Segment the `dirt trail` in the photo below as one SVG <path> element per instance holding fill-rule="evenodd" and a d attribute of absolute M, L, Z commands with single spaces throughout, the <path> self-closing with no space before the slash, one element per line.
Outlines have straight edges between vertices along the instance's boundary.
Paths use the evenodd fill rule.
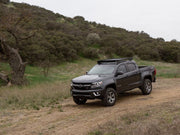
<path fill-rule="evenodd" d="M 13 111 L 6 111 L 0 112 L 0 135 L 10 134 L 17 135 L 41 135 L 39 134 L 48 135 L 76 135 L 87 134 L 91 130 L 96 127 L 109 121 L 118 118 L 124 114 L 132 112 L 148 107 L 155 106 L 155 105 L 174 100 L 180 99 L 180 79 L 158 79 L 156 83 L 153 84 L 153 89 L 152 94 L 144 97 L 138 89 L 121 95 L 118 100 L 115 106 L 111 107 L 103 107 L 101 101 L 97 100 L 88 101 L 86 105 L 79 106 L 74 104 L 71 97 L 63 102 L 62 105 L 63 112 L 61 112 L 56 109 L 44 108 L 38 111 L 19 110 Z"/>

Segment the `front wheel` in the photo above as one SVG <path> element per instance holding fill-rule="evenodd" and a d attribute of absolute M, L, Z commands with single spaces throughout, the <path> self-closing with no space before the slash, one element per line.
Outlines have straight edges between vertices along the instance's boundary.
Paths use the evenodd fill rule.
<path fill-rule="evenodd" d="M 74 102 L 78 105 L 81 105 L 86 103 L 87 99 L 83 97 L 73 97 Z"/>
<path fill-rule="evenodd" d="M 107 88 L 104 96 L 102 100 L 104 105 L 107 106 L 113 106 L 115 103 L 117 98 L 117 94 L 115 90 L 112 88 Z"/>
<path fill-rule="evenodd" d="M 144 96 L 145 95 L 149 95 L 151 93 L 152 89 L 152 84 L 151 80 L 147 79 L 145 79 L 142 86 L 140 88 Z"/>

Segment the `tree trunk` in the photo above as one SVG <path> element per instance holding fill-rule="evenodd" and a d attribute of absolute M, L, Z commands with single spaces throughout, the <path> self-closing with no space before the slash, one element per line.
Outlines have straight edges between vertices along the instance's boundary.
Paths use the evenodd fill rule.
<path fill-rule="evenodd" d="M 21 56 L 19 54 L 18 50 L 13 48 L 8 45 L 6 45 L 3 41 L 2 44 L 1 44 L 4 51 L 5 55 L 7 55 L 9 62 L 9 64 L 12 70 L 11 77 L 11 83 L 15 85 L 21 85 L 25 83 L 24 72 L 25 72 L 26 62 L 23 62 Z"/>

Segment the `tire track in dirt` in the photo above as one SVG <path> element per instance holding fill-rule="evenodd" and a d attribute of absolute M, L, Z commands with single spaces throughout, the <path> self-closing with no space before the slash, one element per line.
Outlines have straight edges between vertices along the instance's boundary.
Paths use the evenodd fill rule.
<path fill-rule="evenodd" d="M 6 112 L 1 113 L 0 122 L 1 122 L 0 127 L 0 134 L 26 135 L 30 135 L 34 134 L 37 135 L 41 134 L 46 135 L 53 134 L 62 135 L 87 134 L 91 130 L 99 125 L 103 124 L 111 120 L 118 118 L 124 114 L 134 112 L 141 109 L 159 104 L 170 101 L 180 99 L 180 79 L 158 79 L 156 83 L 153 83 L 153 90 L 151 95 L 146 96 L 142 95 L 139 89 L 134 90 L 121 95 L 120 95 L 118 100 L 115 106 L 111 107 L 104 107 L 99 100 L 88 101 L 86 105 L 77 106 L 73 103 L 72 98 L 67 98 L 69 99 L 63 101 L 62 106 L 63 112 L 60 112 L 56 109 L 49 111 L 49 108 L 44 108 L 39 111 L 18 110 L 9 112 L 8 111 L 9 115 L 6 115 Z"/>

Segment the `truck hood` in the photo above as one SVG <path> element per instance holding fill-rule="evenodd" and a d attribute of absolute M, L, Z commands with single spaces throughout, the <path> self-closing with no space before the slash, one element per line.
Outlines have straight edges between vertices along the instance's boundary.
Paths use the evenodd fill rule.
<path fill-rule="evenodd" d="M 114 75 L 82 75 L 84 76 L 80 76 L 73 79 L 72 80 L 73 83 L 91 83 L 99 81 L 102 81 L 113 76 Z"/>

